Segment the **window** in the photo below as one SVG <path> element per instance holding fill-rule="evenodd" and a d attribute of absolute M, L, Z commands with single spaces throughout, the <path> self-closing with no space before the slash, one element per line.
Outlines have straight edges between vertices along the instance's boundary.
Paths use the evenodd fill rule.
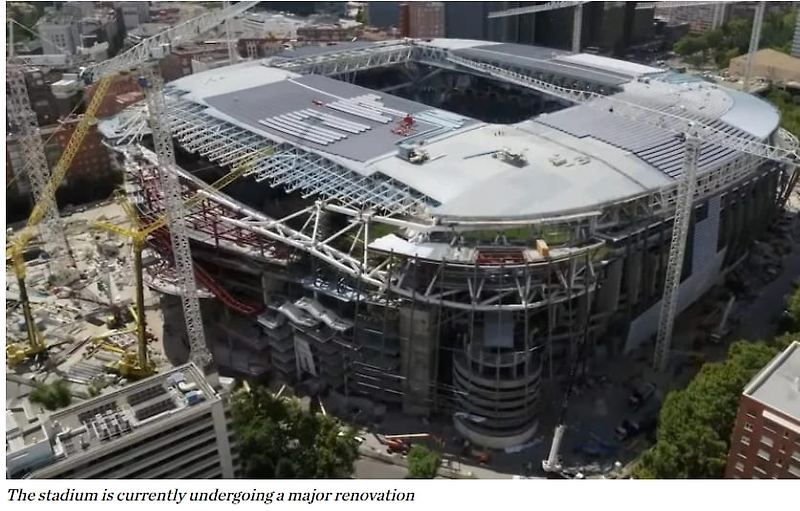
<path fill-rule="evenodd" d="M 753 424 L 749 422 L 745 422 L 744 426 L 744 430 L 750 432 L 754 431 L 753 430 Z"/>
<path fill-rule="evenodd" d="M 800 478 L 800 467 L 797 466 L 793 464 L 792 463 L 789 467 L 788 472 L 794 476 L 798 478 Z"/>
<path fill-rule="evenodd" d="M 748 446 L 750 445 L 750 441 L 749 437 L 745 436 L 742 436 L 741 439 L 741 443 Z"/>
<path fill-rule="evenodd" d="M 769 447 L 773 447 L 774 443 L 773 441 L 770 437 L 763 435 L 760 440 L 762 444 L 763 444 Z"/>
<path fill-rule="evenodd" d="M 763 449 L 759 449 L 757 455 L 758 457 L 767 461 L 771 460 L 770 459 L 770 453 L 767 451 Z"/>
<path fill-rule="evenodd" d="M 740 471 L 738 472 L 743 472 L 744 468 L 744 464 L 741 462 L 737 462 L 735 465 L 735 470 Z"/>
<path fill-rule="evenodd" d="M 773 424 L 767 421 L 765 421 L 763 427 L 764 430 L 770 433 L 777 434 L 775 427 L 777 427 Z"/>
<path fill-rule="evenodd" d="M 766 476 L 767 474 L 765 470 L 760 467 L 756 466 L 754 466 L 754 472 L 758 473 L 758 474 Z"/>

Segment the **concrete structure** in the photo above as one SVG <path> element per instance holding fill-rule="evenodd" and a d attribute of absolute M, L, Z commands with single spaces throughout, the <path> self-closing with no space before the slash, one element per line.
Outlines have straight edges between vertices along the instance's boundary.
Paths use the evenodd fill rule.
<path fill-rule="evenodd" d="M 195 71 L 192 66 L 193 61 L 223 60 L 228 58 L 227 45 L 223 42 L 210 42 L 208 43 L 193 43 L 174 47 L 169 55 L 160 61 L 160 65 L 161 74 L 165 81 L 171 81 L 191 74 Z"/>
<path fill-rule="evenodd" d="M 412 2 L 401 4 L 399 20 L 401 37 L 425 38 L 445 37 L 445 2 Z"/>
<path fill-rule="evenodd" d="M 331 42 L 337 42 L 348 41 L 352 39 L 356 33 L 357 25 L 335 23 L 337 24 L 311 24 L 300 27 L 298 27 L 296 32 L 298 41 Z"/>
<path fill-rule="evenodd" d="M 793 39 L 792 48 L 792 56 L 796 58 L 800 58 L 800 14 L 796 18 L 796 25 Z"/>
<path fill-rule="evenodd" d="M 124 27 L 128 31 L 135 28 L 144 23 L 148 23 L 150 19 L 149 10 L 149 2 L 145 1 L 125 1 L 121 2 L 114 2 L 114 7 L 118 9 L 122 18 Z"/>
<path fill-rule="evenodd" d="M 261 332 L 219 337 L 224 350 L 239 350 L 237 371 L 258 375 L 267 370 L 286 381 L 379 401 L 415 414 L 451 414 L 460 432 L 475 443 L 500 448 L 524 443 L 537 432 L 542 381 L 563 375 L 575 350 L 585 350 L 592 371 L 603 372 L 603 359 L 645 347 L 656 330 L 678 183 L 683 173 L 683 144 L 669 129 L 615 115 L 596 101 L 580 105 L 518 85 L 527 77 L 610 96 L 655 111 L 681 113 L 735 136 L 790 146 L 796 142 L 779 130 L 778 110 L 759 98 L 660 69 L 614 59 L 531 46 L 471 40 L 433 39 L 296 48 L 264 61 L 246 62 L 178 79 L 168 86 L 169 113 L 186 193 L 225 174 L 230 167 L 250 160 L 248 176 L 217 193 L 204 192 L 189 221 L 198 280 L 226 311 L 203 315 L 209 324 L 233 315 L 258 325 Z M 773 219 L 788 189 L 788 168 L 709 143 L 703 147 L 678 307 L 681 311 L 704 294 Z M 148 216 L 161 207 L 153 154 L 141 146 L 125 146 L 138 122 L 132 110 L 100 127 L 125 159 L 132 198 Z M 489 77 L 478 70 L 489 63 L 501 70 Z"/>
<path fill-rule="evenodd" d="M 790 82 L 800 82 L 800 59 L 772 49 L 764 49 L 757 51 L 754 57 L 752 69 L 752 76 L 763 78 L 768 81 L 779 84 L 784 84 Z M 744 76 L 746 68 L 747 55 L 743 55 L 738 57 L 731 59 L 729 66 L 729 74 L 733 76 Z"/>
<path fill-rule="evenodd" d="M 37 23 L 37 30 L 40 35 L 42 43 L 42 49 L 44 54 L 52 54 L 65 53 L 70 55 L 75 54 L 77 46 L 80 45 L 80 32 L 76 17 L 69 14 L 61 13 L 47 15 L 41 18 Z"/>
<path fill-rule="evenodd" d="M 759 372 L 745 388 L 741 397 L 735 425 L 732 433 L 730 450 L 726 471 L 726 478 L 789 479 L 800 479 L 800 342 L 794 342 Z"/>
<path fill-rule="evenodd" d="M 234 478 L 234 468 L 223 398 L 210 386 L 197 368 L 189 364 L 129 385 L 121 389 L 51 414 L 45 421 L 30 427 L 21 412 L 7 412 L 7 476 L 14 477 L 87 479 L 154 478 Z"/>
<path fill-rule="evenodd" d="M 42 41 L 44 54 L 62 54 L 75 55 L 80 47 L 89 48 L 98 43 L 107 42 L 113 52 L 122 45 L 122 37 L 119 31 L 115 11 L 111 9 L 95 8 L 91 2 L 74 2 L 77 6 L 70 9 L 68 4 L 62 11 L 50 11 L 40 18 L 36 26 Z M 87 11 L 86 6 L 92 8 Z"/>

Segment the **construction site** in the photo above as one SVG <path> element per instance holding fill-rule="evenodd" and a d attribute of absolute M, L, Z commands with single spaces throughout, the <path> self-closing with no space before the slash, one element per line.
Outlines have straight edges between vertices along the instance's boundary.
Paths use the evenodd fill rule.
<path fill-rule="evenodd" d="M 116 57 L 87 68 L 82 78 L 98 88 L 81 122 L 91 123 L 92 108 L 113 76 L 121 72 L 139 75 L 146 99 L 115 116 L 98 120 L 98 128 L 124 176 L 124 186 L 102 206 L 60 217 L 52 196 L 70 163 L 63 160 L 51 171 L 36 155 L 36 124 L 11 67 L 8 76 L 11 123 L 28 142 L 29 175 L 37 202 L 26 227 L 8 230 L 7 359 L 13 390 L 9 406 L 31 418 L 39 412 L 25 398 L 32 384 L 59 377 L 71 383 L 73 394 L 86 400 L 191 360 L 212 382 L 220 375 L 292 387 L 295 393 L 321 399 L 330 412 L 374 432 L 404 434 L 424 425 L 483 452 L 521 453 L 548 472 L 562 470 L 560 443 L 572 413 L 593 416 L 567 405 L 583 391 L 620 395 L 621 411 L 603 413 L 613 442 L 631 439 L 613 428 L 633 409 L 637 432 L 656 410 L 657 397 L 687 373 L 681 352 L 723 343 L 740 302 L 722 285 L 760 249 L 762 265 L 779 274 L 779 254 L 764 254 L 756 241 L 777 224 L 784 234 L 792 227 L 783 210 L 796 184 L 797 139 L 781 128 L 778 110 L 758 97 L 654 67 L 583 53 L 504 43 L 448 39 L 357 42 L 293 49 L 269 58 L 238 61 L 164 84 L 148 64 L 174 44 L 245 10 L 257 2 L 241 2 L 167 31 Z M 690 346 L 672 343 L 684 333 L 675 318 L 684 311 L 693 318 Z M 608 440 L 598 440 L 594 456 L 612 460 Z M 81 150 L 79 125 L 62 160 Z M 553 446 L 537 457 L 525 448 Z"/>

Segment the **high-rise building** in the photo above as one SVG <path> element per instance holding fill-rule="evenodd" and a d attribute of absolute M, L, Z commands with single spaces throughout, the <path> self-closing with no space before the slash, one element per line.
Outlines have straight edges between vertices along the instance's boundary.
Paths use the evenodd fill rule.
<path fill-rule="evenodd" d="M 208 384 L 202 373 L 192 364 L 187 364 L 57 412 L 40 422 L 29 425 L 30 418 L 7 413 L 7 477 L 42 478 L 234 478 L 234 464 L 226 422 L 224 397 Z"/>
<path fill-rule="evenodd" d="M 448 38 L 476 39 L 544 46 L 552 48 L 571 49 L 574 9 L 569 7 L 534 13 L 494 18 L 488 18 L 489 13 L 528 6 L 531 2 L 445 2 L 445 33 Z M 583 47 L 595 47 L 602 52 L 624 54 L 630 46 L 650 42 L 653 38 L 653 8 L 636 9 L 634 3 L 622 4 L 615 2 L 592 2 L 584 5 L 581 40 Z"/>
<path fill-rule="evenodd" d="M 776 357 L 747 384 L 741 397 L 735 425 L 732 434 L 725 478 L 800 478 L 800 342 L 795 342 Z"/>
<path fill-rule="evenodd" d="M 416 38 L 436 38 L 445 36 L 445 2 L 408 2 L 400 5 L 400 28 L 401 36 Z"/>
<path fill-rule="evenodd" d="M 721 2 L 717 4 L 685 5 L 677 7 L 671 7 L 669 2 L 657 2 L 655 12 L 658 17 L 668 20 L 672 24 L 689 23 L 691 32 L 696 33 L 701 33 L 718 27 L 723 24 L 730 14 L 725 4 Z"/>
<path fill-rule="evenodd" d="M 388 2 L 378 1 L 367 2 L 365 13 L 368 26 L 383 28 L 394 27 L 399 27 L 400 2 L 386 1 Z"/>
<path fill-rule="evenodd" d="M 490 11 L 490 2 L 454 1 L 445 3 L 445 32 L 447 38 L 468 39 L 487 40 L 489 21 L 487 17 Z"/>

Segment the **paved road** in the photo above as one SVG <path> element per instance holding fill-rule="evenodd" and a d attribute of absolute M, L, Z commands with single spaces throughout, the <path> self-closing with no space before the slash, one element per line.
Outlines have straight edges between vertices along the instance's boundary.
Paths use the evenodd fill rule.
<path fill-rule="evenodd" d="M 404 479 L 408 471 L 404 467 L 361 456 L 355 463 L 355 472 L 354 477 L 358 479 Z"/>

